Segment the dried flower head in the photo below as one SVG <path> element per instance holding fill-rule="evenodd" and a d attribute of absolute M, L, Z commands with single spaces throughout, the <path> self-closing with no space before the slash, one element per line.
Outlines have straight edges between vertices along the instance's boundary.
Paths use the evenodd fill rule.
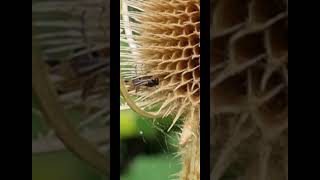
<path fill-rule="evenodd" d="M 122 31 L 121 38 L 122 42 L 129 45 L 121 48 L 121 65 L 122 76 L 129 82 L 135 79 L 144 80 L 157 80 L 159 83 L 152 86 L 141 86 L 129 92 L 133 95 L 137 96 L 136 103 L 142 108 L 148 111 L 155 111 L 154 114 L 164 117 L 170 115 L 174 117 L 173 123 L 169 129 L 174 125 L 179 118 L 183 120 L 183 124 L 182 133 L 180 139 L 181 151 L 184 163 L 184 169 L 181 175 L 181 179 L 197 179 L 200 170 L 199 161 L 199 131 L 200 75 L 200 5 L 199 0 L 130 0 L 125 2 L 131 9 L 123 11 Z"/>
<path fill-rule="evenodd" d="M 288 11 L 287 1 L 269 0 L 217 0 L 212 2 L 212 24 L 211 32 L 212 50 L 211 67 L 212 71 L 211 78 L 211 88 L 212 96 L 211 103 L 212 113 L 211 117 L 212 141 L 211 156 L 213 164 L 211 179 L 220 180 L 231 176 L 235 179 L 246 179 L 283 180 L 287 179 L 288 162 L 287 155 L 288 144 L 287 140 L 288 136 Z"/>

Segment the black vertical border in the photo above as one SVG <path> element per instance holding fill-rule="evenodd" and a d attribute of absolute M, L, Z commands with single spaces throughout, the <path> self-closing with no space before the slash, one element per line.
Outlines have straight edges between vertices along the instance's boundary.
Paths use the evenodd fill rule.
<path fill-rule="evenodd" d="M 120 0 L 110 0 L 110 77 L 110 121 L 110 167 L 110 180 L 120 179 L 120 170 L 119 172 L 120 164 L 120 150 L 119 152 L 120 146 L 120 76 L 119 78 L 120 72 L 120 30 L 119 32 L 120 24 Z"/>
<path fill-rule="evenodd" d="M 201 81 L 200 98 L 200 175 L 201 179 L 209 179 L 210 175 L 210 21 L 210 0 L 201 0 L 200 3 L 200 49 L 201 59 L 200 63 L 201 67 L 200 76 Z"/>

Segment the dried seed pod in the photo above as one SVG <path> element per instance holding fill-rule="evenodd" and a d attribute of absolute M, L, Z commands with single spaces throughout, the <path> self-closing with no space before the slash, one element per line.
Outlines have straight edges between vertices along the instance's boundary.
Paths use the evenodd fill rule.
<path fill-rule="evenodd" d="M 213 1 L 211 32 L 212 49 L 211 62 L 211 90 L 212 94 L 211 105 L 212 116 L 211 121 L 212 142 L 211 156 L 213 167 L 211 179 L 216 180 L 221 180 L 232 175 L 234 179 L 244 179 L 283 180 L 288 178 L 287 174 L 288 124 L 288 16 L 286 1 L 250 0 L 241 1 L 237 0 L 224 0 L 222 1 Z"/>
<path fill-rule="evenodd" d="M 135 8 L 135 11 L 123 12 L 122 30 L 121 41 L 128 44 L 127 48 L 124 46 L 121 51 L 122 69 L 122 73 L 125 79 L 131 79 L 135 77 L 143 77 L 148 76 L 152 79 L 158 79 L 159 84 L 151 87 L 145 87 L 131 93 L 140 97 L 135 102 L 146 110 L 158 109 L 156 113 L 164 117 L 170 115 L 175 117 L 169 131 L 179 118 L 183 119 L 184 125 L 180 141 L 183 164 L 183 170 L 180 176 L 181 179 L 199 179 L 200 166 L 199 163 L 199 136 L 200 70 L 200 4 L 199 0 L 150 0 L 143 1 L 137 0 L 130 0 L 122 3 L 127 3 L 129 7 Z"/>

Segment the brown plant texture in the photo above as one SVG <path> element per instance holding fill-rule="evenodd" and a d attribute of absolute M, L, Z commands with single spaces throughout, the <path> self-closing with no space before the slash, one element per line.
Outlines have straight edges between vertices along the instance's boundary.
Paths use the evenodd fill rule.
<path fill-rule="evenodd" d="M 283 180 L 288 179 L 288 1 L 274 0 L 211 0 L 212 7 L 211 38 L 211 128 L 211 180 L 231 179 L 246 180 Z"/>
<path fill-rule="evenodd" d="M 58 100 L 66 112 L 76 112 L 78 118 L 72 121 L 75 128 L 81 137 L 85 138 L 99 149 L 103 154 L 108 154 L 109 144 L 108 134 L 109 130 L 108 124 L 109 120 L 109 80 L 108 76 L 109 70 L 109 1 L 105 0 L 73 0 L 69 1 L 46 1 L 32 2 L 32 22 L 35 33 L 33 37 L 41 51 L 42 59 L 46 64 L 46 70 L 49 76 L 49 80 L 58 96 Z M 32 150 L 33 154 L 51 152 L 65 150 L 65 146 L 55 135 L 55 129 L 50 129 L 47 131 L 43 132 L 37 137 L 33 137 L 32 142 Z M 33 113 L 43 117 L 42 111 L 33 105 Z"/>
<path fill-rule="evenodd" d="M 173 116 L 173 122 L 169 130 L 179 119 L 183 121 L 182 131 L 180 135 L 180 151 L 182 159 L 183 169 L 179 176 L 180 179 L 200 179 L 200 163 L 199 165 L 200 151 L 199 142 L 200 137 L 199 133 L 200 91 L 200 4 L 199 0 L 129 0 L 124 2 L 131 8 L 135 8 L 135 11 L 123 11 L 123 15 L 121 41 L 129 45 L 121 47 L 121 69 L 124 79 L 129 82 L 135 78 L 142 78 L 155 79 L 159 80 L 159 84 L 153 87 L 143 86 L 129 92 L 131 95 L 136 96 L 135 102 L 142 108 L 147 111 L 153 111 L 154 114 L 162 117 Z"/>

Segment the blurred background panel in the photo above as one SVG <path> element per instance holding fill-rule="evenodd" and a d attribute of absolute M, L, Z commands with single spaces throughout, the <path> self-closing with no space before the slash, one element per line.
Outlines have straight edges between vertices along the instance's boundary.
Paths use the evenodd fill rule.
<path fill-rule="evenodd" d="M 211 91 L 211 146 L 210 150 L 211 180 L 251 179 L 288 180 L 288 0 L 211 0 L 211 39 L 210 83 Z"/>
<path fill-rule="evenodd" d="M 33 38 L 37 43 L 42 55 L 41 59 L 45 61 L 50 82 L 58 95 L 58 100 L 63 107 L 68 118 L 74 127 L 79 132 L 79 136 L 83 137 L 98 148 L 98 151 L 106 156 L 105 163 L 109 164 L 109 95 L 109 0 L 67 0 L 63 1 L 55 0 L 32 0 L 32 12 Z M 38 105 L 36 97 L 32 96 L 32 180 L 55 180 L 59 179 L 64 180 L 93 180 L 110 179 L 91 167 L 86 161 L 82 160 L 72 152 L 68 151 L 54 133 L 55 130 L 48 126 Z"/>

